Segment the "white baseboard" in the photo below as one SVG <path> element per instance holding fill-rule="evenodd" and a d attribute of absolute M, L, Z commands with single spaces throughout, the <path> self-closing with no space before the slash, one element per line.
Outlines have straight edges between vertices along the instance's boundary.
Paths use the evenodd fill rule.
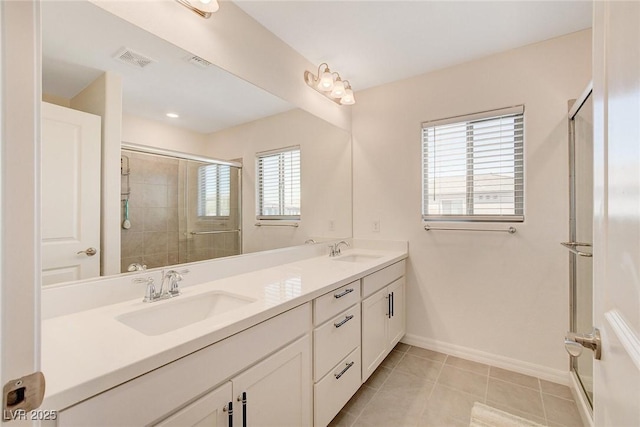
<path fill-rule="evenodd" d="M 406 344 L 444 353 L 469 360 L 536 377 L 556 383 L 571 386 L 570 372 L 559 370 L 515 359 L 470 348 L 426 338 L 411 334 L 406 334 L 401 341 Z"/>

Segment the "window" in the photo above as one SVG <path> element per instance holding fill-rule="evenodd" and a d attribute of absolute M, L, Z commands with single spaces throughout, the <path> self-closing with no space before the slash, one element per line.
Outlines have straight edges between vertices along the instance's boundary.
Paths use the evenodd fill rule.
<path fill-rule="evenodd" d="M 280 150 L 257 154 L 257 219 L 273 219 L 300 220 L 300 147 L 293 147 Z"/>
<path fill-rule="evenodd" d="M 511 221 L 524 221 L 523 153 L 524 133 L 524 106 L 505 109 L 429 122 L 422 123 L 423 179 L 423 220 Z"/>
<path fill-rule="evenodd" d="M 227 165 L 213 164 L 209 164 L 198 167 L 198 217 L 228 217 L 230 214 L 230 185 L 231 167 Z"/>

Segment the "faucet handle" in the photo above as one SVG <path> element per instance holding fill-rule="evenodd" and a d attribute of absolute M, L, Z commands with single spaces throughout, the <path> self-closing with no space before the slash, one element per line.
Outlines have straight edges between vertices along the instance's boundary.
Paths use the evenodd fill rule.
<path fill-rule="evenodd" d="M 329 246 L 328 244 L 329 252 L 329 256 L 332 257 L 336 256 L 337 252 L 336 251 L 336 245 L 330 244 Z"/>
<path fill-rule="evenodd" d="M 140 263 L 135 262 L 128 265 L 127 270 L 128 272 L 141 271 L 145 270 L 147 269 L 147 265 L 144 265 Z"/>
<path fill-rule="evenodd" d="M 137 278 L 133 279 L 133 283 L 139 284 L 144 283 L 147 285 L 143 302 L 147 302 L 154 301 L 157 296 L 153 277 L 147 277 L 143 278 Z"/>
<path fill-rule="evenodd" d="M 172 296 L 180 295 L 180 292 L 178 282 L 183 280 L 182 274 L 190 273 L 188 269 L 184 269 L 179 271 L 171 270 L 166 273 L 166 276 L 169 280 L 167 292 Z"/>

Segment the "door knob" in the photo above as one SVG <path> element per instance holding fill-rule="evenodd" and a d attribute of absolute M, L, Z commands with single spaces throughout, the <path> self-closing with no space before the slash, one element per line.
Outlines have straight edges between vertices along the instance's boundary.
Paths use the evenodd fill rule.
<path fill-rule="evenodd" d="M 97 250 L 95 248 L 91 247 L 83 251 L 78 251 L 77 254 L 84 254 L 88 256 L 94 256 L 97 252 Z"/>
<path fill-rule="evenodd" d="M 567 332 L 565 339 L 565 349 L 570 355 L 576 357 L 580 355 L 585 347 L 594 352 L 594 357 L 597 361 L 601 359 L 601 347 L 602 349 L 600 333 L 598 329 L 595 327 L 591 333 L 584 334 L 580 334 L 573 332 Z"/>

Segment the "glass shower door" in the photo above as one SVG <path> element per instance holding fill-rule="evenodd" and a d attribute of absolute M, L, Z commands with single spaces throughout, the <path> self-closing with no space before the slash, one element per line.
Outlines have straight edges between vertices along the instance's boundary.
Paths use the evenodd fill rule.
<path fill-rule="evenodd" d="M 572 133 L 571 150 L 572 154 L 571 165 L 571 241 L 578 244 L 575 247 L 576 251 L 571 253 L 570 258 L 572 297 L 572 316 L 571 332 L 583 333 L 593 329 L 593 272 L 592 249 L 591 244 L 593 239 L 593 107 L 591 94 L 589 94 L 571 120 Z M 583 388 L 588 401 L 593 406 L 593 352 L 586 351 L 577 357 L 572 357 L 572 369 L 576 374 Z"/>
<path fill-rule="evenodd" d="M 182 240 L 180 249 L 181 263 L 198 261 L 241 254 L 242 250 L 241 243 L 241 169 L 230 165 L 204 162 L 192 160 L 184 160 L 181 164 L 181 174 L 184 178 L 185 185 L 180 187 L 185 191 L 183 197 L 184 203 L 180 223 Z"/>

